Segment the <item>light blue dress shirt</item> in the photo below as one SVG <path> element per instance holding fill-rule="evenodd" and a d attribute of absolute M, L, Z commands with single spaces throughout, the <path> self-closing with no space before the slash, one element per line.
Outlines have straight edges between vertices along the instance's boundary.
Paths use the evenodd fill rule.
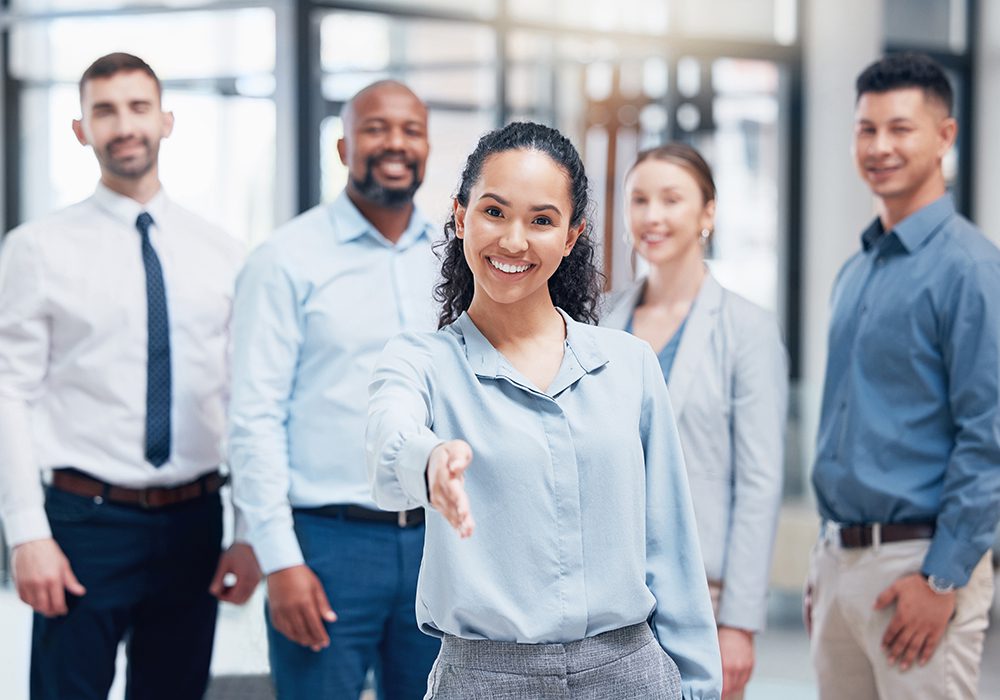
<path fill-rule="evenodd" d="M 367 386 L 374 363 L 389 337 L 406 330 L 436 329 L 436 307 L 431 296 L 440 266 L 431 249 L 431 225 L 416 211 L 399 241 L 393 246 L 361 214 L 344 193 L 331 204 L 315 207 L 283 226 L 251 255 L 238 279 L 234 303 L 230 451 L 235 500 L 245 512 L 250 540 L 265 574 L 303 562 L 293 528 L 291 508 L 352 503 L 373 508 L 365 466 L 364 438 L 367 410 Z"/>
<path fill-rule="evenodd" d="M 428 634 L 527 643 L 569 642 L 651 619 L 659 642 L 680 668 L 684 699 L 720 698 L 721 668 L 717 638 L 680 446 L 662 373 L 648 344 L 620 331 L 588 326 L 566 318 L 567 337 L 562 365 L 547 391 L 536 390 L 481 334 L 466 313 L 437 333 L 409 333 L 391 340 L 379 361 L 371 382 L 367 450 L 375 497 L 380 506 L 394 510 L 428 505 L 425 552 L 418 584 L 417 619 Z M 471 538 L 462 541 L 446 520 L 428 504 L 424 473 L 430 452 L 440 441 L 464 439 L 474 453 L 464 481 L 477 527 Z"/>
<path fill-rule="evenodd" d="M 1000 510 L 1000 252 L 967 220 L 957 214 L 950 196 L 946 195 L 913 214 L 885 234 L 878 219 L 862 235 L 863 248 L 842 267 L 833 291 L 828 361 L 813 481 L 822 517 L 842 524 L 936 521 L 937 529 L 923 564 L 923 571 L 962 586 L 992 542 Z"/>

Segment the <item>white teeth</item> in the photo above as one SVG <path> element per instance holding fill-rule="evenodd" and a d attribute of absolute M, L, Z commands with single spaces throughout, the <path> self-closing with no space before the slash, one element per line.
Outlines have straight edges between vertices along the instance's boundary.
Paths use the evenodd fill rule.
<path fill-rule="evenodd" d="M 668 236 L 661 234 L 643 234 L 641 238 L 644 241 L 654 243 L 660 242 L 666 239 Z"/>
<path fill-rule="evenodd" d="M 406 165 L 399 161 L 384 161 L 379 165 L 383 171 L 393 174 L 400 174 L 406 171 Z"/>
<path fill-rule="evenodd" d="M 511 265 L 500 262 L 488 257 L 488 259 L 491 265 L 497 269 L 503 272 L 512 274 L 526 271 L 532 267 L 532 264 L 518 265 Z"/>

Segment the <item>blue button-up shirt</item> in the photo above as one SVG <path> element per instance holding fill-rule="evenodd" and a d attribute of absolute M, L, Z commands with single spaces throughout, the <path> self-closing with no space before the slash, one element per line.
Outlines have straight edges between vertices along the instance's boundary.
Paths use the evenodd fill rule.
<path fill-rule="evenodd" d="M 827 369 L 813 481 L 822 517 L 842 524 L 936 521 L 937 527 L 922 571 L 963 586 L 992 541 L 1000 509 L 1000 252 L 967 220 L 957 214 L 948 194 L 902 221 L 887 233 L 877 219 L 862 235 L 863 248 L 844 265 L 834 286 Z"/>
<path fill-rule="evenodd" d="M 291 508 L 350 503 L 374 508 L 365 468 L 364 438 L 367 410 L 367 386 L 374 363 L 389 338 L 403 330 L 430 330 L 436 327 L 436 309 L 431 293 L 440 267 L 431 249 L 431 227 L 417 211 L 395 246 L 374 229 L 344 193 L 333 204 L 316 207 L 286 224 L 252 254 L 237 282 L 234 304 L 230 454 L 236 500 L 246 516 L 249 538 L 266 573 L 302 563 L 302 555 L 293 530 Z"/>
<path fill-rule="evenodd" d="M 431 634 L 528 643 L 568 642 L 651 619 L 660 644 L 679 665 L 685 698 L 720 698 L 721 672 L 718 644 L 681 449 L 662 373 L 648 344 L 620 331 L 592 327 L 566 319 L 567 337 L 562 365 L 551 385 L 542 392 L 514 368 L 465 316 L 439 332 L 403 335 L 389 342 L 372 378 L 367 447 L 376 499 L 383 508 L 401 509 L 428 505 L 424 473 L 430 451 L 443 440 L 464 439 L 474 453 L 464 481 L 477 527 L 471 538 L 463 541 L 438 512 L 428 508 L 424 558 L 418 583 L 417 618 L 423 630 Z"/>

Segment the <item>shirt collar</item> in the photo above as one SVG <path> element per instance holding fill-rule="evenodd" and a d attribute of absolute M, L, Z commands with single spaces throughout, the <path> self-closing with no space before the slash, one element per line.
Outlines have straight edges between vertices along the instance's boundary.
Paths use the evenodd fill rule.
<path fill-rule="evenodd" d="M 414 206 L 408 225 L 398 242 L 394 245 L 374 228 L 372 223 L 368 221 L 347 195 L 346 189 L 329 205 L 329 213 L 335 234 L 339 242 L 351 242 L 363 236 L 368 236 L 382 245 L 402 249 L 407 248 L 425 237 L 431 238 L 432 226 L 419 208 Z"/>
<path fill-rule="evenodd" d="M 952 196 L 947 193 L 910 215 L 896 225 L 888 234 L 895 237 L 905 252 L 912 253 L 922 245 L 940 229 L 941 225 L 956 212 Z M 884 231 L 881 221 L 877 217 L 864 231 L 861 238 L 864 250 L 868 251 L 878 240 Z"/>
<path fill-rule="evenodd" d="M 466 355 L 475 373 L 480 377 L 496 378 L 509 375 L 504 369 L 510 365 L 506 360 L 490 343 L 471 319 L 467 311 L 462 313 L 455 323 L 465 340 Z M 561 309 L 557 309 L 564 319 L 566 326 L 566 345 L 584 373 L 589 373 L 609 362 L 606 354 L 602 352 L 594 337 L 593 327 L 574 320 Z"/>
<path fill-rule="evenodd" d="M 167 206 L 167 198 L 162 187 L 151 200 L 143 204 L 131 198 L 115 192 L 102 183 L 98 183 L 93 197 L 98 206 L 104 210 L 115 219 L 134 229 L 138 217 L 141 212 L 148 212 L 152 217 L 155 225 L 162 226 L 162 219 Z"/>

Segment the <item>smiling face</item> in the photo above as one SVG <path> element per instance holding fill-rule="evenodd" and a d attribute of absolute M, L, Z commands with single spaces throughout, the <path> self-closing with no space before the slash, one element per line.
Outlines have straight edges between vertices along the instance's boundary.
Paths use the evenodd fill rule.
<path fill-rule="evenodd" d="M 155 80 L 144 72 L 133 70 L 119 72 L 109 77 L 88 80 L 82 85 L 81 96 L 82 118 L 73 122 L 73 129 L 81 144 L 92 146 L 105 180 L 136 181 L 148 176 L 156 178 L 156 168 L 160 141 L 172 132 L 173 114 L 161 110 L 159 89 Z"/>
<path fill-rule="evenodd" d="M 941 167 L 942 160 L 953 144 L 957 128 L 955 120 L 948 116 L 944 105 L 927 97 L 922 89 L 914 87 L 862 94 L 857 103 L 853 148 L 856 164 L 860 174 L 872 191 L 886 205 L 898 211 L 901 217 L 918 209 L 945 193 L 945 183 Z"/>
<path fill-rule="evenodd" d="M 348 189 L 352 194 L 377 205 L 394 208 L 409 205 L 423 180 L 429 148 L 427 129 L 427 109 L 419 99 L 406 87 L 396 83 L 381 83 L 361 92 L 351 103 L 345 118 L 345 137 L 338 142 L 338 152 L 349 173 Z"/>
<path fill-rule="evenodd" d="M 552 303 L 547 284 L 584 229 L 585 221 L 570 225 L 573 214 L 569 178 L 565 170 L 547 155 L 533 150 L 510 150 L 489 156 L 484 163 L 479 178 L 470 190 L 467 207 L 455 202 L 456 235 L 463 240 L 464 255 L 475 281 L 472 308 L 489 304 L 509 305 L 521 303 Z"/>
<path fill-rule="evenodd" d="M 685 259 L 702 259 L 701 231 L 713 229 L 715 200 L 707 202 L 694 176 L 685 168 L 668 160 L 649 158 L 636 165 L 626 179 L 627 223 L 636 252 L 653 266 Z"/>

